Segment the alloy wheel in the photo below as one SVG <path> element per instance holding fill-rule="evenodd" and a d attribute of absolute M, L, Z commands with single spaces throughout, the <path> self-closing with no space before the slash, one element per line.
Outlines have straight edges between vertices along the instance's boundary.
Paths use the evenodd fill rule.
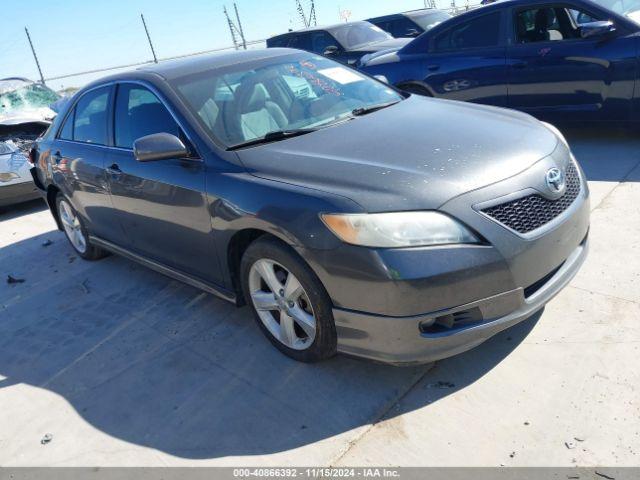
<path fill-rule="evenodd" d="M 87 249 L 87 242 L 83 232 L 81 224 L 79 219 L 72 207 L 68 204 L 66 200 L 61 200 L 59 204 L 60 210 L 60 219 L 66 234 L 69 240 L 77 251 L 81 253 L 85 253 Z"/>
<path fill-rule="evenodd" d="M 313 344 L 316 334 L 316 319 L 308 296 L 298 279 L 289 271 L 277 262 L 267 259 L 260 259 L 253 264 L 249 273 L 249 287 L 252 302 L 262 322 L 272 335 L 287 347 L 296 350 L 304 350 Z"/>

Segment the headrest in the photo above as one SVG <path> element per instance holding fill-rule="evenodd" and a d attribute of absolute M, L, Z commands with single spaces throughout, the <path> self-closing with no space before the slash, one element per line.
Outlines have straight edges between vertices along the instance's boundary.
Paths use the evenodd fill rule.
<path fill-rule="evenodd" d="M 252 91 L 247 95 L 246 100 L 243 99 L 242 111 L 240 112 L 244 114 L 259 111 L 265 108 L 267 98 L 266 93 L 264 87 L 260 84 L 255 84 L 252 87 Z"/>
<path fill-rule="evenodd" d="M 536 29 L 545 29 L 551 25 L 553 21 L 553 11 L 548 8 L 542 8 L 544 9 L 539 9 L 536 13 L 535 19 L 535 23 Z"/>

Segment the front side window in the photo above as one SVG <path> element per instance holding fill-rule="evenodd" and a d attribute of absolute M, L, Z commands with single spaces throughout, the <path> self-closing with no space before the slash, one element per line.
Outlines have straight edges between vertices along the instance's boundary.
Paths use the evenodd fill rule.
<path fill-rule="evenodd" d="M 435 51 L 445 51 L 461 49 L 489 47 L 498 46 L 500 42 L 500 38 L 499 34 L 500 30 L 501 16 L 500 11 L 476 18 L 455 26 L 438 35 L 434 40 L 433 47 Z"/>
<path fill-rule="evenodd" d="M 391 35 L 378 27 L 368 22 L 355 22 L 331 30 L 332 34 L 345 49 L 350 50 L 369 44 L 394 39 Z"/>
<path fill-rule="evenodd" d="M 133 84 L 121 84 L 118 88 L 114 115 L 115 147 L 132 149 L 135 140 L 145 136 L 157 133 L 169 133 L 180 137 L 180 131 L 176 122 L 161 101 L 150 91 L 145 87 Z"/>
<path fill-rule="evenodd" d="M 515 20 L 516 24 L 516 43 L 530 43 L 569 40 L 581 38 L 580 29 L 581 24 L 598 20 L 586 12 L 575 9 L 570 9 L 560 6 L 551 6 L 517 11 Z"/>
<path fill-rule="evenodd" d="M 78 142 L 91 143 L 101 145 L 107 145 L 107 122 L 109 105 L 110 87 L 101 87 L 86 93 L 77 103 L 75 107 L 75 113 L 73 117 L 73 140 Z"/>
<path fill-rule="evenodd" d="M 213 70 L 177 79 L 172 83 L 178 93 L 214 139 L 226 146 L 230 147 L 264 137 L 269 133 L 287 130 L 321 128 L 350 117 L 355 109 L 388 104 L 400 101 L 404 98 L 394 90 L 352 69 L 320 56 L 301 54 L 274 58 L 269 65 L 251 69 L 243 65 L 226 69 L 222 72 Z M 212 116 L 205 112 L 215 112 Z"/>

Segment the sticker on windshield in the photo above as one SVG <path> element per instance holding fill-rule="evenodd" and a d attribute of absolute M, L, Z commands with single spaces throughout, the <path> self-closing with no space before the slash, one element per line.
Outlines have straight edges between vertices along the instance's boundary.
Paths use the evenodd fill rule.
<path fill-rule="evenodd" d="M 344 85 L 356 82 L 363 81 L 363 77 L 348 69 L 343 67 L 334 67 L 329 69 L 318 70 L 319 73 L 332 80 L 339 83 Z"/>

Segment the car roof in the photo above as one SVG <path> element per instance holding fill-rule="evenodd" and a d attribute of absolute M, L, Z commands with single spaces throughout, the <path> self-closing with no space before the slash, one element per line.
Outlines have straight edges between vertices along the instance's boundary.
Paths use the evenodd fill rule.
<path fill-rule="evenodd" d="M 317 31 L 326 31 L 331 32 L 345 27 L 346 26 L 361 24 L 366 23 L 371 23 L 365 20 L 359 20 L 361 21 L 344 22 L 330 25 L 316 26 L 307 27 L 305 28 L 280 34 L 274 36 L 269 38 L 269 40 L 274 39 L 281 37 L 303 33 Z"/>
<path fill-rule="evenodd" d="M 440 9 L 430 8 L 424 8 L 422 9 L 418 9 L 395 13 L 376 17 L 371 18 L 366 21 L 370 22 L 385 21 L 396 19 L 402 17 L 412 17 L 419 16 L 423 14 L 434 12 L 445 11 Z"/>
<path fill-rule="evenodd" d="M 300 53 L 298 50 L 280 48 L 268 49 L 262 49 L 218 52 L 177 59 L 162 61 L 158 63 L 150 63 L 131 70 L 103 77 L 89 84 L 80 90 L 84 91 L 98 85 L 116 81 L 148 79 L 152 75 L 158 76 L 168 81 L 187 75 L 196 74 L 217 68 L 223 68 L 236 65 L 249 64 L 271 58 Z"/>

